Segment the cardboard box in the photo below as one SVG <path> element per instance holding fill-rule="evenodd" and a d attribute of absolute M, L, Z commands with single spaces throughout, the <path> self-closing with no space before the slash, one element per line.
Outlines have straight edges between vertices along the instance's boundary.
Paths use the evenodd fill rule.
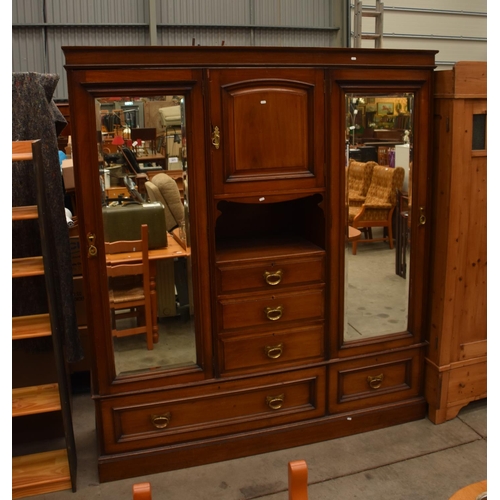
<path fill-rule="evenodd" d="M 69 158 L 71 159 L 66 159 L 62 161 L 62 171 L 64 186 L 66 190 L 75 188 L 74 174 L 73 167 L 73 159 Z"/>
<path fill-rule="evenodd" d="M 176 156 L 172 156 L 168 157 L 168 170 L 177 170 L 182 169 L 182 164 L 180 158 Z"/>

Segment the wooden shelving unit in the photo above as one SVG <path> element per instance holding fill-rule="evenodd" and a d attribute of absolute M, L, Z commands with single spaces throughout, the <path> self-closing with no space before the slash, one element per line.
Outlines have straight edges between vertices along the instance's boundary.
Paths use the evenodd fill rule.
<path fill-rule="evenodd" d="M 76 490 L 76 455 L 69 403 L 69 391 L 60 341 L 54 333 L 50 312 L 56 306 L 51 302 L 50 283 L 53 278 L 47 270 L 48 257 L 44 251 L 44 242 L 41 249 L 44 255 L 24 258 L 16 258 L 12 260 L 12 275 L 13 279 L 44 275 L 48 296 L 49 313 L 12 317 L 12 340 L 24 340 L 51 336 L 57 365 L 58 380 L 53 383 L 16 388 L 12 392 L 12 417 L 17 418 L 53 412 L 62 412 L 66 443 L 65 448 L 12 457 L 12 498 L 20 498 L 68 489 Z M 18 141 L 12 143 L 12 161 L 33 161 L 33 178 L 37 178 L 38 200 L 42 199 L 39 173 L 37 169 L 41 167 L 41 141 Z M 38 219 L 38 206 L 12 207 L 12 222 Z M 44 222 L 39 220 L 40 226 Z"/>

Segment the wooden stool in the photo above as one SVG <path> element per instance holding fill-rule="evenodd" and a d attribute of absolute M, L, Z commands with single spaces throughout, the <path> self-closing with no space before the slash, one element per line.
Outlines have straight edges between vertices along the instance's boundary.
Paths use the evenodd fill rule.
<path fill-rule="evenodd" d="M 289 500 L 308 500 L 307 486 L 308 474 L 307 463 L 303 460 L 289 462 L 288 467 L 288 478 Z M 144 482 L 146 483 L 137 483 L 133 485 L 133 500 L 152 500 L 150 483 Z"/>
<path fill-rule="evenodd" d="M 351 226 L 349 226 L 348 229 L 348 241 L 354 241 L 359 239 L 361 235 L 361 231 L 358 229 Z"/>
<path fill-rule="evenodd" d="M 308 470 L 306 462 L 303 460 L 288 462 L 288 478 L 289 500 L 308 500 L 307 484 L 308 478 Z"/>
<path fill-rule="evenodd" d="M 150 483 L 146 482 L 142 483 L 137 483 L 133 485 L 133 500 L 152 500 L 151 491 L 151 487 Z"/>
<path fill-rule="evenodd" d="M 459 490 L 452 495 L 449 500 L 486 500 L 486 496 L 481 496 L 481 494 L 486 493 L 487 489 L 487 481 L 486 480 L 471 484 Z"/>

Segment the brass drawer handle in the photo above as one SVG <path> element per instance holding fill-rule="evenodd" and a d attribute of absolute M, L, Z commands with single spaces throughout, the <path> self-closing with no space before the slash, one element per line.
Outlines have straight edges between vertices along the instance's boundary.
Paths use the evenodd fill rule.
<path fill-rule="evenodd" d="M 274 308 L 272 307 L 268 307 L 265 309 L 266 315 L 267 318 L 272 321 L 276 321 L 280 319 L 282 317 L 283 311 L 283 306 L 278 306 Z"/>
<path fill-rule="evenodd" d="M 273 359 L 277 359 L 282 355 L 283 351 L 284 344 L 280 342 L 280 344 L 273 346 L 265 346 L 264 351 L 268 358 Z"/>
<path fill-rule="evenodd" d="M 284 393 L 276 396 L 267 396 L 266 398 L 266 402 L 267 406 L 273 410 L 276 410 L 281 409 L 284 403 L 284 397 L 285 397 Z"/>
<path fill-rule="evenodd" d="M 380 374 L 376 376 L 368 376 L 367 379 L 369 386 L 373 389 L 377 389 L 381 387 L 384 376 L 383 374 Z"/>
<path fill-rule="evenodd" d="M 266 283 L 272 286 L 278 285 L 281 282 L 283 274 L 283 272 L 281 269 L 274 272 L 265 271 L 263 276 L 264 276 Z"/>
<path fill-rule="evenodd" d="M 167 413 L 159 415 L 151 415 L 151 420 L 154 426 L 159 429 L 163 429 L 167 427 L 169 425 L 171 418 L 171 412 L 167 412 Z"/>

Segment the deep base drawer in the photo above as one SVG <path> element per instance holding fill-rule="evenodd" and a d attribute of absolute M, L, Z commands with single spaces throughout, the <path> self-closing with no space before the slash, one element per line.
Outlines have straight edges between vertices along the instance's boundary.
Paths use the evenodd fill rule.
<path fill-rule="evenodd" d="M 305 370 L 235 381 L 223 381 L 194 387 L 101 400 L 100 408 L 104 433 L 104 446 L 106 453 L 115 453 L 176 443 L 274 426 L 325 415 L 325 372 L 323 367 Z"/>

